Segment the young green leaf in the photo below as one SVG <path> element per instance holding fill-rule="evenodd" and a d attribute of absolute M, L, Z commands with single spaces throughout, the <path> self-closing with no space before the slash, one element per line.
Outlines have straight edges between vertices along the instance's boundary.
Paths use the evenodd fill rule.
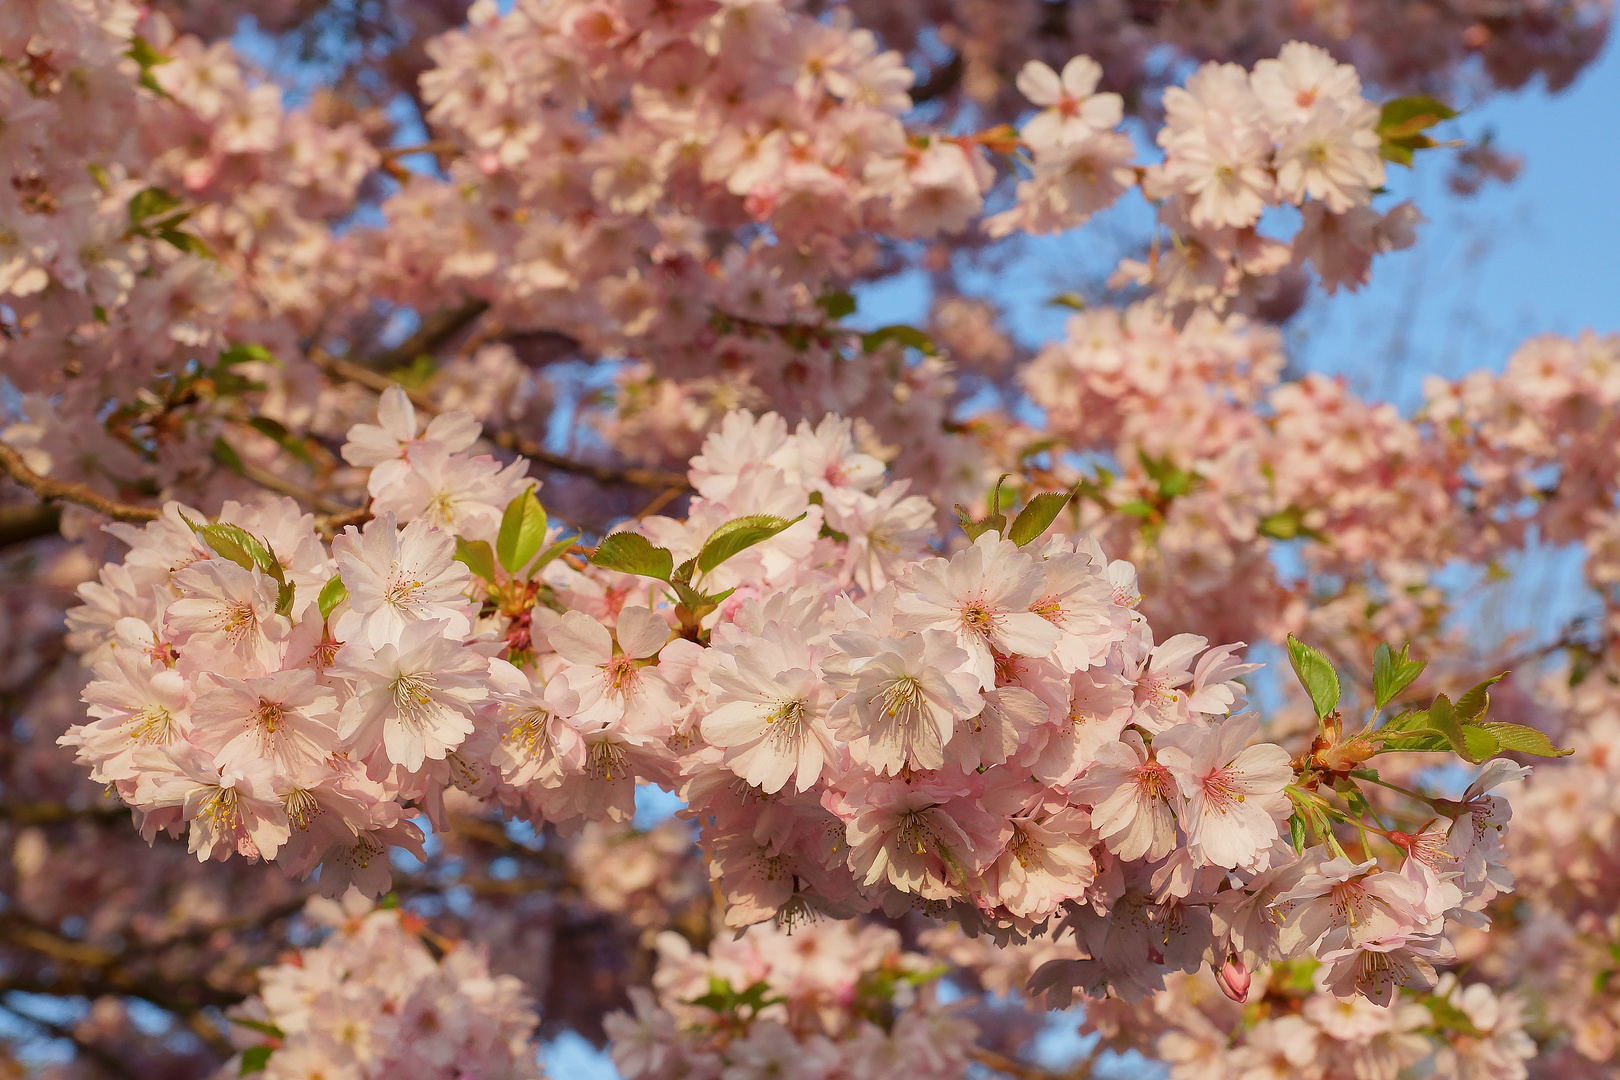
<path fill-rule="evenodd" d="M 1573 749 L 1557 748 L 1544 733 L 1536 729 L 1521 725 L 1502 722 L 1488 722 L 1478 726 L 1493 737 L 1501 750 L 1527 754 L 1543 757 L 1561 757 L 1573 754 Z"/>
<path fill-rule="evenodd" d="M 1439 122 L 1456 117 L 1456 111 L 1430 97 L 1414 96 L 1395 99 L 1383 105 L 1377 131 L 1381 140 L 1381 155 L 1386 159 L 1410 167 L 1413 162 L 1413 151 L 1439 146 L 1437 142 L 1424 132 Z"/>
<path fill-rule="evenodd" d="M 261 362 L 281 366 L 272 353 L 262 345 L 250 343 L 239 343 L 221 351 L 218 357 L 217 368 L 228 368 L 244 362 Z"/>
<path fill-rule="evenodd" d="M 239 477 L 245 473 L 245 464 L 237 451 L 221 436 L 216 436 L 211 447 L 211 454 L 214 459 Z"/>
<path fill-rule="evenodd" d="M 501 565 L 514 576 L 533 559 L 544 542 L 549 518 L 531 486 L 509 504 L 505 510 L 497 537 L 495 551 Z"/>
<path fill-rule="evenodd" d="M 856 309 L 856 300 L 849 292 L 840 290 L 824 294 L 816 299 L 816 303 L 825 313 L 829 319 L 839 319 L 854 313 Z"/>
<path fill-rule="evenodd" d="M 1489 688 L 1497 682 L 1506 677 L 1506 671 L 1473 686 L 1460 697 L 1456 704 L 1456 713 L 1462 723 L 1478 723 L 1487 712 L 1489 705 Z"/>
<path fill-rule="evenodd" d="M 245 1049 L 242 1053 L 239 1076 L 247 1076 L 264 1071 L 270 1058 L 274 1051 L 274 1047 L 266 1044 L 260 1044 Z"/>
<path fill-rule="evenodd" d="M 329 618 L 333 610 L 347 599 L 348 591 L 340 576 L 335 574 L 322 588 L 317 601 L 319 610 L 324 620 Z"/>
<path fill-rule="evenodd" d="M 590 557 L 591 564 L 607 569 L 654 578 L 668 583 L 674 566 L 673 554 L 667 549 L 655 546 L 645 538 L 636 533 L 620 532 L 605 536 Z"/>
<path fill-rule="evenodd" d="M 249 420 L 249 426 L 271 439 L 295 458 L 307 464 L 313 462 L 307 441 L 294 435 L 279 422 L 267 417 L 255 417 Z"/>
<path fill-rule="evenodd" d="M 490 582 L 495 581 L 495 557 L 487 541 L 469 541 L 457 536 L 455 560 L 464 563 L 475 576 Z"/>
<path fill-rule="evenodd" d="M 751 515 L 729 521 L 717 528 L 705 542 L 696 559 L 697 568 L 704 573 L 711 572 L 728 559 L 742 551 L 775 536 L 804 518 L 806 514 L 802 513 L 791 520 L 773 515 L 763 514 Z"/>
<path fill-rule="evenodd" d="M 1459 718 L 1449 698 L 1441 694 L 1436 696 L 1425 714 L 1415 714 L 1412 726 L 1382 739 L 1382 748 L 1387 751 L 1451 752 L 1476 765 L 1494 755 L 1500 749 L 1497 737 L 1487 725 L 1465 724 Z M 1382 736 L 1390 729 L 1387 724 L 1378 734 Z M 1422 717 L 1420 727 L 1416 721 L 1418 715 Z"/>
<path fill-rule="evenodd" d="M 128 206 L 128 218 L 131 228 L 139 228 L 150 219 L 180 206 L 180 199 L 162 188 L 148 187 L 136 193 L 130 200 Z"/>
<path fill-rule="evenodd" d="M 1020 547 L 1027 545 L 1041 536 L 1053 523 L 1072 497 L 1072 492 L 1050 492 L 1034 495 L 1015 519 L 1008 530 L 1007 537 Z"/>
<path fill-rule="evenodd" d="M 1428 728 L 1428 710 L 1407 709 L 1389 720 L 1373 733 L 1373 737 L 1384 738 L 1401 733 Z"/>
<path fill-rule="evenodd" d="M 937 354 L 937 349 L 931 338 L 924 332 L 908 325 L 897 324 L 879 328 L 873 331 L 863 334 L 861 338 L 863 350 L 868 353 L 873 352 L 889 341 L 894 341 L 931 356 Z"/>
<path fill-rule="evenodd" d="M 578 535 L 564 536 L 545 549 L 530 569 L 531 575 L 538 574 L 540 570 L 563 555 L 576 544 L 579 539 Z"/>
<path fill-rule="evenodd" d="M 263 543 L 238 526 L 225 523 L 202 524 L 191 523 L 193 529 L 217 554 L 249 570 L 256 568 L 265 573 L 278 584 L 277 612 L 284 615 L 290 613 L 295 593 L 278 559 Z"/>
<path fill-rule="evenodd" d="M 1403 644 L 1398 652 L 1382 642 L 1374 652 L 1374 684 L 1376 708 L 1382 709 L 1416 679 L 1426 667 L 1426 662 L 1409 660 L 1408 655 L 1409 646 Z"/>
<path fill-rule="evenodd" d="M 1300 641 L 1290 633 L 1287 639 L 1287 647 L 1292 666 L 1300 682 L 1310 696 L 1317 718 L 1324 718 L 1336 709 L 1341 693 L 1340 683 L 1332 665 L 1323 654 Z"/>
<path fill-rule="evenodd" d="M 1306 847 L 1308 840 L 1305 822 L 1297 811 L 1289 817 L 1290 841 L 1296 852 L 1302 855 Z"/>

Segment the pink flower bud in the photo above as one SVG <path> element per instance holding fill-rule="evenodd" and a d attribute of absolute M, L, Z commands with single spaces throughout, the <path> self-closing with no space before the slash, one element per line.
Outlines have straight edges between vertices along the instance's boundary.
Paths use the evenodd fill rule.
<path fill-rule="evenodd" d="M 1240 959 L 1232 957 L 1214 974 L 1222 992 L 1232 1000 L 1240 1003 L 1245 1002 L 1251 984 L 1252 976 Z"/>

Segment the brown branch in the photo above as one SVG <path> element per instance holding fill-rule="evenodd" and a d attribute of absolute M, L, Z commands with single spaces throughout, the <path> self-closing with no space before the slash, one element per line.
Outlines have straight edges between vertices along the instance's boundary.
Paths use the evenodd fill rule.
<path fill-rule="evenodd" d="M 537 444 L 519 438 L 508 432 L 497 432 L 490 435 L 491 440 L 498 446 L 529 458 L 551 469 L 588 477 L 601 484 L 623 484 L 651 488 L 675 488 L 678 494 L 690 490 L 686 475 L 669 471 L 634 467 L 618 468 L 579 461 L 546 451 Z"/>
<path fill-rule="evenodd" d="M 60 525 L 60 508 L 50 503 L 12 503 L 0 505 L 0 548 L 58 534 Z"/>
<path fill-rule="evenodd" d="M 340 381 L 353 382 L 379 393 L 398 385 L 417 408 L 430 414 L 436 414 L 439 410 L 430 396 L 419 390 L 407 387 L 387 375 L 351 361 L 332 356 L 317 348 L 309 351 L 307 358 L 330 377 Z"/>
<path fill-rule="evenodd" d="M 129 807 L 119 804 L 96 806 L 77 807 L 65 802 L 48 802 L 10 802 L 0 803 L 0 818 L 18 825 L 40 825 L 82 820 L 110 823 L 119 822 L 128 823 L 130 819 Z"/>
<path fill-rule="evenodd" d="M 329 542 L 349 525 L 359 526 L 370 520 L 372 516 L 369 502 L 365 505 L 340 514 L 317 515 L 315 523 L 316 530 L 324 540 Z"/>
<path fill-rule="evenodd" d="M 639 520 L 658 513 L 676 499 L 685 493 L 686 488 L 668 487 L 663 490 L 633 516 Z"/>
<path fill-rule="evenodd" d="M 444 309 L 431 313 L 423 318 L 417 331 L 397 346 L 366 359 L 362 365 L 376 371 L 387 371 L 409 364 L 419 355 L 433 353 L 489 309 L 489 303 L 480 299 L 467 299 L 458 308 Z"/>
<path fill-rule="evenodd" d="M 429 142 L 405 146 L 381 148 L 380 155 L 384 161 L 391 161 L 406 156 L 418 154 L 431 154 L 436 155 L 447 154 L 456 152 L 458 148 L 455 143 L 448 140 L 435 140 Z"/>
<path fill-rule="evenodd" d="M 5 443 L 0 442 L 0 465 L 11 479 L 30 491 L 42 502 L 68 502 L 83 506 L 116 520 L 130 522 L 148 522 L 161 517 L 161 509 L 124 503 L 100 494 L 84 484 L 53 480 L 33 472 L 25 463 L 20 453 Z"/>

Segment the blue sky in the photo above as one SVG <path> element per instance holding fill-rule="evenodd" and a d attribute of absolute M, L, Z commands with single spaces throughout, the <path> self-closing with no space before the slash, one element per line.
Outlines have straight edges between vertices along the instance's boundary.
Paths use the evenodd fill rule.
<path fill-rule="evenodd" d="M 1392 177 L 1392 186 L 1409 192 L 1429 219 L 1414 250 L 1387 257 L 1375 267 L 1373 284 L 1362 295 L 1334 297 L 1304 315 L 1300 329 L 1300 357 L 1312 368 L 1346 373 L 1363 393 L 1400 398 L 1377 384 L 1395 365 L 1409 376 L 1398 381 L 1409 394 L 1416 372 L 1454 375 L 1481 367 L 1499 369 L 1518 341 L 1539 332 L 1620 331 L 1620 201 L 1614 196 L 1620 171 L 1620 52 L 1612 43 L 1572 87 L 1554 97 L 1538 87 L 1501 97 L 1463 115 L 1453 126 L 1470 137 L 1492 128 L 1497 146 L 1524 156 L 1526 166 L 1514 184 L 1492 184 L 1470 200 L 1443 191 L 1443 163 L 1420 158 L 1415 174 Z"/>

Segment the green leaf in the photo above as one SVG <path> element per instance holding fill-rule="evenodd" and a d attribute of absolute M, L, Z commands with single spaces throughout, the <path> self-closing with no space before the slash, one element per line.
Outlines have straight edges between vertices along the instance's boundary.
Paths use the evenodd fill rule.
<path fill-rule="evenodd" d="M 1393 99 L 1382 106 L 1377 130 L 1381 136 L 1395 138 L 1411 135 L 1458 115 L 1454 109 L 1431 97 L 1418 95 Z"/>
<path fill-rule="evenodd" d="M 1543 757 L 1564 757 L 1574 753 L 1573 749 L 1556 748 L 1545 733 L 1527 726 L 1502 722 L 1487 722 L 1478 726 L 1496 739 L 1499 749 Z"/>
<path fill-rule="evenodd" d="M 933 341 L 926 333 L 912 326 L 901 324 L 894 324 L 861 335 L 862 349 L 869 354 L 888 342 L 893 341 L 931 356 L 937 355 L 937 349 Z"/>
<path fill-rule="evenodd" d="M 261 1044 L 243 1050 L 239 1076 L 245 1076 L 264 1071 L 274 1050 L 273 1046 Z"/>
<path fill-rule="evenodd" d="M 177 229 L 167 228 L 158 230 L 157 236 L 178 249 L 187 253 L 206 258 L 213 258 L 213 251 L 201 238 Z"/>
<path fill-rule="evenodd" d="M 285 574 L 279 563 L 267 548 L 258 540 L 239 526 L 226 523 L 198 524 L 192 523 L 193 530 L 219 555 L 246 569 L 257 568 L 279 578 Z"/>
<path fill-rule="evenodd" d="M 975 540 L 985 532 L 993 530 L 1005 536 L 1007 532 L 1007 523 L 1005 515 L 1001 511 L 1003 506 L 1012 498 L 1003 494 L 1003 485 L 1009 475 L 1005 473 L 999 477 L 989 499 L 989 511 L 983 519 L 974 520 L 969 510 L 961 504 L 956 504 L 955 509 L 960 525 L 971 540 Z"/>
<path fill-rule="evenodd" d="M 458 536 L 456 540 L 456 553 L 454 558 L 467 566 L 474 575 L 487 581 L 495 582 L 495 557 L 487 541 L 480 540 L 468 541 Z"/>
<path fill-rule="evenodd" d="M 259 362 L 282 366 L 270 351 L 261 345 L 249 343 L 235 344 L 220 352 L 217 363 L 218 368 L 227 368 L 245 362 Z"/>
<path fill-rule="evenodd" d="M 1078 311 L 1084 311 L 1087 307 L 1085 299 L 1077 294 L 1070 292 L 1065 292 L 1052 297 L 1047 303 L 1052 306 L 1059 306 Z"/>
<path fill-rule="evenodd" d="M 1020 547 L 1027 545 L 1038 538 L 1049 528 L 1072 498 L 1073 492 L 1048 492 L 1034 495 L 1014 520 L 1007 532 L 1007 538 Z"/>
<path fill-rule="evenodd" d="M 1456 704 L 1456 712 L 1461 723 L 1477 723 L 1485 714 L 1489 706 L 1489 688 L 1506 676 L 1507 672 L 1503 672 L 1472 687 L 1459 698 Z"/>
<path fill-rule="evenodd" d="M 1387 724 L 1379 733 L 1385 751 L 1452 752 L 1473 764 L 1478 764 L 1494 755 L 1499 749 L 1498 736 L 1489 729 L 1495 725 L 1462 724 L 1453 705 L 1445 695 L 1439 694 L 1425 714 L 1415 714 L 1410 727 L 1385 737 L 1391 726 Z"/>
<path fill-rule="evenodd" d="M 249 426 L 276 442 L 281 448 L 300 461 L 306 464 L 313 464 L 307 441 L 294 435 L 278 422 L 268 417 L 257 416 L 248 421 Z"/>
<path fill-rule="evenodd" d="M 244 474 L 245 468 L 243 460 L 234 448 L 220 436 L 216 436 L 211 448 L 211 456 L 218 462 L 240 477 Z"/>
<path fill-rule="evenodd" d="M 1389 720 L 1374 733 L 1374 737 L 1383 737 L 1403 732 L 1427 728 L 1428 724 L 1428 710 L 1408 709 Z"/>
<path fill-rule="evenodd" d="M 131 228 L 140 229 L 149 219 L 178 207 L 181 202 L 179 198 L 164 189 L 156 187 L 148 187 L 132 196 L 128 205 L 128 217 Z"/>
<path fill-rule="evenodd" d="M 340 576 L 335 574 L 323 587 L 318 596 L 318 607 L 322 616 L 323 620 L 329 618 L 333 610 L 347 599 L 348 591 Z"/>
<path fill-rule="evenodd" d="M 1468 1015 L 1446 998 L 1433 994 L 1425 994 L 1420 997 L 1419 1001 L 1430 1013 L 1434 1028 L 1443 1033 L 1459 1035 L 1477 1039 L 1486 1037 L 1485 1033 L 1479 1030 Z"/>
<path fill-rule="evenodd" d="M 1293 669 L 1312 701 L 1317 718 L 1324 718 L 1335 710 L 1340 699 L 1341 689 L 1337 675 L 1332 665 L 1323 654 L 1300 641 L 1290 633 L 1287 639 L 1287 647 Z"/>
<path fill-rule="evenodd" d="M 199 525 L 192 523 L 193 530 L 219 555 L 246 569 L 257 568 L 273 579 L 278 585 L 277 613 L 285 615 L 290 613 L 294 595 L 293 587 L 286 579 L 284 568 L 267 546 L 238 526 L 225 523 Z"/>
<path fill-rule="evenodd" d="M 564 554 L 580 539 L 578 534 L 571 536 L 566 536 L 556 541 L 542 553 L 538 559 L 530 569 L 531 576 L 535 574 Z"/>
<path fill-rule="evenodd" d="M 1257 522 L 1256 529 L 1260 535 L 1284 541 L 1302 537 L 1320 542 L 1326 542 L 1327 538 L 1323 533 L 1304 525 L 1304 510 L 1291 506 L 1282 510 L 1264 516 Z"/>
<path fill-rule="evenodd" d="M 1429 728 L 1442 734 L 1457 753 L 1466 756 L 1468 750 L 1462 731 L 1461 723 L 1449 698 L 1443 694 L 1437 694 L 1430 706 L 1428 724 Z"/>
<path fill-rule="evenodd" d="M 605 536 L 589 559 L 593 565 L 621 572 L 651 577 L 668 582 L 674 566 L 673 554 L 667 549 L 655 546 L 645 538 L 635 533 L 621 532 Z"/>
<path fill-rule="evenodd" d="M 1303 854 L 1308 840 L 1305 822 L 1297 811 L 1289 817 L 1290 840 L 1297 854 Z"/>
<path fill-rule="evenodd" d="M 1132 499 L 1113 508 L 1115 512 L 1127 516 L 1145 519 L 1154 516 L 1157 512 L 1153 505 L 1142 499 Z"/>
<path fill-rule="evenodd" d="M 1455 110 L 1432 98 L 1421 96 L 1393 99 L 1383 106 L 1377 130 L 1381 140 L 1381 154 L 1385 159 L 1410 167 L 1413 162 L 1413 152 L 1434 147 L 1440 144 L 1422 132 L 1438 123 L 1456 116 Z"/>
<path fill-rule="evenodd" d="M 1409 660 L 1408 655 L 1409 645 L 1403 644 L 1398 652 L 1391 649 L 1389 645 L 1381 643 L 1375 651 L 1374 660 L 1374 682 L 1376 707 L 1381 710 L 1415 680 L 1426 667 L 1426 662 Z"/>
<path fill-rule="evenodd" d="M 834 320 L 839 319 L 854 313 L 857 307 L 855 299 L 848 291 L 840 290 L 824 294 L 816 300 L 817 305 L 822 308 L 828 318 Z"/>
<path fill-rule="evenodd" d="M 126 53 L 131 59 L 135 60 L 141 68 L 145 69 L 169 62 L 171 58 L 160 53 L 147 41 L 142 37 L 138 35 L 133 37 Z"/>
<path fill-rule="evenodd" d="M 727 522 L 716 529 L 705 542 L 696 558 L 697 568 L 707 575 L 731 557 L 748 548 L 775 536 L 804 518 L 806 514 L 802 513 L 791 520 L 777 516 L 764 514 L 750 515 Z"/>
<path fill-rule="evenodd" d="M 514 576 L 534 558 L 544 543 L 548 522 L 546 511 L 536 497 L 532 485 L 509 504 L 505 510 L 496 541 L 495 552 L 502 566 Z"/>

